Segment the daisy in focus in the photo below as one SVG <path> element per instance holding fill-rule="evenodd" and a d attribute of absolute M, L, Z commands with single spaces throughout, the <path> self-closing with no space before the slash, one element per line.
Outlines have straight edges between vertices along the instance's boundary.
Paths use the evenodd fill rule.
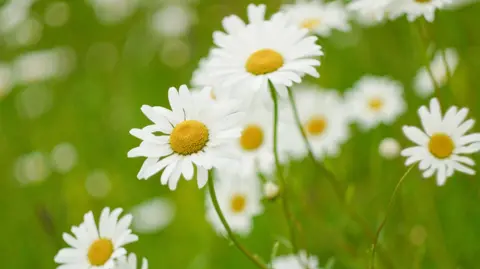
<path fill-rule="evenodd" d="M 285 5 L 283 8 L 294 24 L 298 25 L 301 28 L 307 29 L 312 33 L 325 37 L 329 36 L 333 30 L 337 30 L 345 32 L 351 30 L 348 20 L 348 13 L 340 1 L 336 1 L 327 3 L 323 3 L 323 1 L 315 0 L 311 1 L 299 1 L 295 4 L 291 5 Z"/>
<path fill-rule="evenodd" d="M 406 104 L 403 97 L 403 86 L 399 83 L 385 77 L 381 77 L 365 76 L 356 83 L 351 91 L 347 93 L 346 97 L 352 119 L 358 122 L 363 129 L 367 130 L 377 126 L 380 123 L 390 124 L 394 122 L 396 118 L 405 112 L 406 108 Z"/>
<path fill-rule="evenodd" d="M 429 22 L 433 22 L 435 15 L 436 10 L 445 8 L 452 3 L 452 0 L 398 0 L 393 2 L 389 14 L 392 19 L 395 19 L 405 14 L 410 22 L 415 21 L 419 17 L 423 17 Z"/>
<path fill-rule="evenodd" d="M 287 87 L 291 87 L 295 83 L 300 83 L 306 74 L 316 77 L 320 77 L 315 67 L 320 66 L 320 61 L 315 58 L 323 55 L 321 48 L 316 42 L 317 38 L 308 34 L 308 30 L 292 25 L 285 14 L 281 12 L 273 15 L 271 19 L 252 22 L 237 32 L 225 35 L 221 38 L 215 38 L 215 43 L 217 47 L 211 50 L 211 59 L 208 63 L 212 78 L 221 83 L 223 87 L 231 92 L 231 96 L 239 97 L 245 100 L 250 100 L 257 92 L 262 92 L 264 97 L 271 98 L 268 92 L 269 80 L 281 96 L 287 96 Z"/>
<path fill-rule="evenodd" d="M 433 76 L 438 86 L 441 87 L 445 86 L 448 81 L 448 74 L 453 75 L 458 64 L 459 59 L 458 54 L 455 49 L 447 49 L 442 52 L 440 51 L 436 53 L 434 59 L 430 64 L 430 68 Z M 426 68 L 422 67 L 418 72 L 415 78 L 414 83 L 414 88 L 417 94 L 421 97 L 427 97 L 434 93 L 435 89 L 434 83 Z M 445 55 L 445 60 L 443 57 L 443 52 Z"/>
<path fill-rule="evenodd" d="M 300 251 L 298 255 L 292 255 L 276 257 L 272 262 L 272 269 L 302 269 L 306 268 L 311 269 L 320 269 L 319 266 L 318 258 L 314 256 L 310 256 L 304 251 Z"/>
<path fill-rule="evenodd" d="M 168 185 L 171 190 L 175 190 L 181 175 L 187 180 L 191 180 L 194 176 L 195 168 L 198 187 L 202 188 L 206 183 L 208 178 L 208 170 L 228 164 L 235 159 L 231 154 L 234 143 L 240 135 L 241 129 L 239 124 L 243 117 L 242 113 L 237 110 L 238 106 L 231 102 L 211 102 L 206 94 L 192 94 L 184 84 L 178 91 L 173 87 L 169 89 L 168 96 L 171 110 L 161 107 L 142 106 L 142 112 L 154 123 L 142 129 L 133 129 L 129 132 L 134 136 L 142 140 L 140 146 L 129 151 L 128 157 L 147 157 L 137 176 L 140 179 L 146 179 L 163 170 L 161 177 L 161 185 Z"/>
<path fill-rule="evenodd" d="M 137 257 L 135 254 L 131 253 L 127 256 L 123 256 L 118 259 L 115 269 L 137 269 Z M 142 261 L 142 266 L 138 268 L 140 269 L 148 269 L 148 260 L 145 258 L 143 258 Z"/>
<path fill-rule="evenodd" d="M 355 17 L 361 24 L 370 26 L 384 21 L 387 16 L 393 0 L 353 0 L 348 4 L 347 9 L 355 14 Z"/>
<path fill-rule="evenodd" d="M 221 209 L 227 221 L 233 232 L 237 233 L 243 236 L 247 235 L 251 232 L 253 225 L 253 217 L 263 213 L 263 207 L 261 203 L 262 195 L 262 189 L 258 177 L 254 174 L 237 173 L 227 170 L 216 171 L 215 178 L 216 179 L 215 186 L 218 201 Z M 206 217 L 216 231 L 220 234 L 227 234 L 210 199 L 207 197 L 207 210 Z"/>
<path fill-rule="evenodd" d="M 313 150 L 315 157 L 320 159 L 326 156 L 336 156 L 340 151 L 340 147 L 349 137 L 349 116 L 346 112 L 345 106 L 343 101 L 336 91 L 330 90 L 322 90 L 315 86 L 300 85 L 294 88 L 294 94 L 301 123 Z M 303 158 L 307 155 L 308 151 L 302 138 L 299 130 L 294 125 L 293 111 L 292 110 L 290 133 L 292 136 L 285 144 L 289 145 L 287 150 L 293 157 L 298 159 Z"/>
<path fill-rule="evenodd" d="M 443 117 L 438 100 L 435 98 L 430 101 L 430 107 L 422 106 L 418 111 L 421 121 L 423 127 L 423 131 L 417 127 L 407 126 L 403 126 L 403 131 L 407 138 L 418 145 L 402 150 L 401 155 L 407 157 L 405 165 L 410 165 L 419 162 L 419 168 L 423 173 L 423 178 L 428 178 L 436 174 L 436 181 L 439 186 L 444 185 L 447 179 L 452 176 L 457 171 L 471 175 L 475 175 L 475 171 L 469 167 L 475 165 L 474 161 L 470 158 L 462 155 L 475 153 L 480 151 L 480 133 L 466 134 L 474 125 L 474 120 L 471 119 L 465 120 L 469 110 L 466 108 L 459 109 L 454 106 L 449 108 Z"/>
<path fill-rule="evenodd" d="M 126 251 L 123 246 L 138 240 L 137 236 L 131 233 L 130 226 L 132 219 L 132 215 L 126 215 L 118 219 L 123 210 L 120 207 L 111 211 L 108 207 L 103 209 L 100 218 L 98 229 L 92 212 L 88 212 L 84 217 L 84 222 L 77 227 L 72 227 L 73 236 L 64 232 L 63 238 L 69 247 L 60 250 L 54 259 L 56 263 L 62 264 L 56 268 L 96 269 L 113 269 L 117 259 L 125 255 Z"/>

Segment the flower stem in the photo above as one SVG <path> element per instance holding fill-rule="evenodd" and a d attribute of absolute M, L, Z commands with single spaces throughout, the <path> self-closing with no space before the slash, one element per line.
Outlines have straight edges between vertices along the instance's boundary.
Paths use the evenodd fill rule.
<path fill-rule="evenodd" d="M 238 240 L 232 231 L 229 225 L 224 216 L 217 199 L 213 178 L 209 178 L 208 181 L 209 194 L 213 205 L 226 231 L 229 238 L 238 249 L 248 258 L 259 268 L 265 269 L 269 269 L 259 258 L 248 251 Z"/>
<path fill-rule="evenodd" d="M 376 249 L 378 244 L 378 241 L 380 234 L 384 227 L 390 212 L 391 212 L 392 207 L 397 193 L 400 188 L 401 185 L 406 178 L 406 177 L 413 168 L 414 166 L 413 164 L 404 174 L 399 181 L 396 186 L 391 197 L 390 198 L 389 205 L 388 203 L 386 214 L 383 220 L 376 231 L 375 240 L 372 246 L 372 250 L 371 263 L 370 269 L 374 269 Z"/>
<path fill-rule="evenodd" d="M 289 228 L 291 242 L 294 254 L 298 253 L 298 246 L 296 240 L 296 233 L 294 225 L 295 220 L 289 207 L 288 202 L 287 183 L 282 171 L 279 158 L 278 145 L 278 130 L 279 112 L 279 108 L 277 94 L 275 88 L 269 80 L 269 85 L 270 91 L 274 106 L 274 118 L 273 147 L 275 163 L 277 176 L 281 184 L 281 192 L 283 211 L 287 221 Z"/>

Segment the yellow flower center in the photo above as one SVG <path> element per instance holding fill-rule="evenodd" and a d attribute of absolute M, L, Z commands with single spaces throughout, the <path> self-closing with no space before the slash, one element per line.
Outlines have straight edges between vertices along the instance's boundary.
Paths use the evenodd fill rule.
<path fill-rule="evenodd" d="M 242 132 L 240 139 L 240 144 L 243 149 L 248 151 L 252 151 L 257 149 L 263 144 L 264 138 L 264 134 L 262 129 L 260 126 L 253 124 L 249 125 L 247 125 Z"/>
<path fill-rule="evenodd" d="M 415 2 L 423 4 L 425 3 L 429 3 L 433 0 L 414 0 Z"/>
<path fill-rule="evenodd" d="M 369 108 L 373 111 L 376 112 L 380 111 L 383 107 L 384 105 L 384 101 L 381 99 L 377 97 L 373 97 L 375 98 L 371 98 L 368 103 Z"/>
<path fill-rule="evenodd" d="M 321 135 L 325 130 L 327 126 L 327 121 L 325 117 L 321 116 L 314 116 L 305 124 L 304 128 L 307 133 L 314 136 Z"/>
<path fill-rule="evenodd" d="M 114 249 L 113 242 L 109 239 L 97 239 L 97 240 L 93 242 L 88 251 L 88 259 L 90 264 L 96 266 L 101 266 L 105 264 L 110 258 L 113 253 Z"/>
<path fill-rule="evenodd" d="M 255 75 L 261 75 L 271 73 L 277 70 L 282 67 L 284 63 L 284 59 L 282 55 L 276 51 L 271 49 L 261 49 L 251 54 L 246 63 L 245 67 L 248 72 Z"/>
<path fill-rule="evenodd" d="M 190 155 L 197 152 L 201 151 L 206 145 L 208 141 L 209 137 L 209 132 L 206 126 L 202 123 L 198 121 L 194 120 L 186 120 L 176 125 L 171 134 L 169 139 L 170 145 L 173 151 L 178 154 L 183 155 Z"/>
<path fill-rule="evenodd" d="M 211 99 L 216 100 L 217 99 L 215 94 L 213 90 L 210 90 L 210 97 Z"/>
<path fill-rule="evenodd" d="M 310 19 L 306 19 L 301 22 L 300 27 L 303 28 L 310 30 L 312 30 L 319 26 L 321 22 L 320 19 L 316 18 L 312 18 Z"/>
<path fill-rule="evenodd" d="M 246 204 L 246 198 L 244 195 L 238 194 L 236 194 L 232 196 L 231 203 L 231 210 L 235 213 L 241 213 L 245 210 Z"/>
<path fill-rule="evenodd" d="M 452 154 L 455 147 L 453 140 L 447 135 L 443 133 L 436 133 L 431 136 L 428 146 L 429 150 L 431 154 L 440 159 L 448 158 Z"/>

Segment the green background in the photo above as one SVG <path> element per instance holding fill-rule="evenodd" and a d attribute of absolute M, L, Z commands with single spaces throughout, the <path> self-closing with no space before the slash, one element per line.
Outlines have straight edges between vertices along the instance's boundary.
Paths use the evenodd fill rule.
<path fill-rule="evenodd" d="M 17 87 L 0 102 L 0 246 L 1 268 L 55 268 L 53 257 L 61 247 L 65 247 L 60 235 L 80 223 L 84 213 L 92 209 L 97 217 L 104 206 L 129 208 L 149 198 L 159 196 L 170 198 L 176 203 L 176 217 L 167 228 L 155 234 L 141 235 L 139 242 L 127 246 L 127 250 L 149 258 L 150 268 L 214 269 L 255 267 L 224 239 L 217 236 L 204 217 L 204 190 L 198 190 L 194 182 L 181 181 L 176 191 L 172 192 L 160 185 L 158 175 L 147 181 L 137 181 L 136 175 L 142 163 L 141 159 L 127 159 L 126 154 L 140 142 L 128 133 L 131 128 L 145 126 L 148 121 L 140 111 L 142 104 L 167 106 L 167 88 L 189 82 L 199 59 L 206 55 L 212 44 L 211 32 L 221 28 L 221 18 L 234 12 L 245 19 L 247 0 L 201 0 L 193 6 L 199 20 L 182 40 L 189 46 L 188 55 L 171 53 L 169 60 L 182 62 L 187 56 L 187 63 L 172 69 L 161 62 L 158 51 L 167 41 L 153 38 L 146 28 L 148 8 L 142 9 L 120 24 L 111 26 L 101 25 L 90 7 L 83 1 L 69 1 L 71 16 L 67 24 L 59 28 L 45 27 L 42 39 L 35 46 L 19 49 L 0 48 L 0 60 L 9 62 L 23 52 L 65 45 L 73 48 L 77 55 L 76 70 L 66 79 L 42 83 L 53 91 L 53 107 L 38 119 L 27 119 L 20 116 L 16 106 L 16 98 L 25 88 Z M 388 75 L 404 84 L 409 110 L 393 124 L 362 132 L 352 125 L 352 138 L 342 148 L 342 156 L 324 161 L 347 191 L 348 207 L 364 219 L 366 227 L 374 232 L 385 215 L 387 205 L 396 184 L 406 170 L 403 157 L 387 161 L 378 155 L 378 143 L 385 137 L 396 137 L 404 147 L 411 144 L 401 134 L 401 125 L 419 125 L 416 109 L 428 101 L 415 96 L 411 86 L 413 78 L 423 62 L 423 51 L 405 17 L 395 21 L 366 29 L 354 24 L 351 32 L 344 33 L 336 32 L 329 38 L 319 38 L 325 53 L 320 70 L 321 79 L 309 81 L 344 92 L 364 74 Z M 480 250 L 480 183 L 477 176 L 454 175 L 444 187 L 437 187 L 433 179 L 424 180 L 415 168 L 400 189 L 397 199 L 380 240 L 377 268 L 411 268 L 466 269 L 479 268 L 478 257 Z M 371 238 L 340 204 L 330 184 L 307 162 L 292 164 L 288 177 L 292 204 L 300 229 L 300 245 L 319 258 L 322 265 L 331 257 L 336 257 L 335 269 L 367 268 L 370 258 Z M 427 27 L 431 39 L 441 48 L 455 47 L 460 55 L 459 65 L 450 84 L 442 89 L 442 103 L 470 107 L 470 117 L 479 118 L 478 96 L 480 67 L 480 3 L 455 10 L 438 12 L 435 22 Z M 78 151 L 78 164 L 66 176 L 54 172 L 42 183 L 23 186 L 14 178 L 14 165 L 18 157 L 33 151 L 50 152 L 55 145 L 66 141 L 72 143 Z M 254 252 L 268 260 L 275 241 L 284 239 L 288 233 L 279 202 L 265 202 L 265 213 L 256 218 L 253 233 L 242 241 Z M 112 189 L 104 199 L 90 197 L 85 188 L 85 180 L 90 171 L 104 169 L 111 179 Z M 89 47 L 96 42 L 109 42 L 117 48 L 114 66 L 110 53 L 87 54 Z M 49 0 L 34 4 L 33 12 L 41 17 Z M 277 1 L 266 1 L 269 13 L 278 9 L 281 3 Z M 281 245 L 280 254 L 288 253 L 288 249 Z"/>

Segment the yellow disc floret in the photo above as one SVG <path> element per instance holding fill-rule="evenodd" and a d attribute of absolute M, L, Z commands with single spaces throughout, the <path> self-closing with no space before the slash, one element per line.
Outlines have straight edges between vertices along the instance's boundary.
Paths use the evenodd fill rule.
<path fill-rule="evenodd" d="M 91 265 L 97 266 L 101 266 L 105 264 L 110 258 L 113 254 L 114 248 L 112 241 L 109 239 L 105 239 L 101 238 L 93 242 L 88 251 L 88 259 Z"/>
<path fill-rule="evenodd" d="M 284 62 L 284 59 L 282 55 L 276 51 L 271 49 L 261 49 L 251 54 L 246 63 L 245 67 L 247 72 L 256 75 L 262 75 L 274 72 L 283 66 Z"/>
<path fill-rule="evenodd" d="M 428 146 L 428 148 L 432 155 L 433 155 L 438 158 L 442 159 L 447 158 L 452 155 L 453 152 L 455 147 L 454 143 L 450 136 L 447 135 L 443 133 L 436 133 L 431 136 Z"/>
<path fill-rule="evenodd" d="M 209 139 L 209 132 L 207 127 L 203 123 L 196 120 L 186 120 L 176 125 L 172 132 L 170 136 L 169 142 L 171 147 L 174 152 L 180 155 L 190 155 L 198 152 L 202 150 L 206 145 Z"/>
<path fill-rule="evenodd" d="M 249 125 L 247 125 L 242 132 L 240 139 L 240 144 L 243 149 L 248 151 L 252 151 L 257 149 L 263 144 L 264 138 L 264 134 L 262 129 L 260 126 L 253 124 Z"/>

